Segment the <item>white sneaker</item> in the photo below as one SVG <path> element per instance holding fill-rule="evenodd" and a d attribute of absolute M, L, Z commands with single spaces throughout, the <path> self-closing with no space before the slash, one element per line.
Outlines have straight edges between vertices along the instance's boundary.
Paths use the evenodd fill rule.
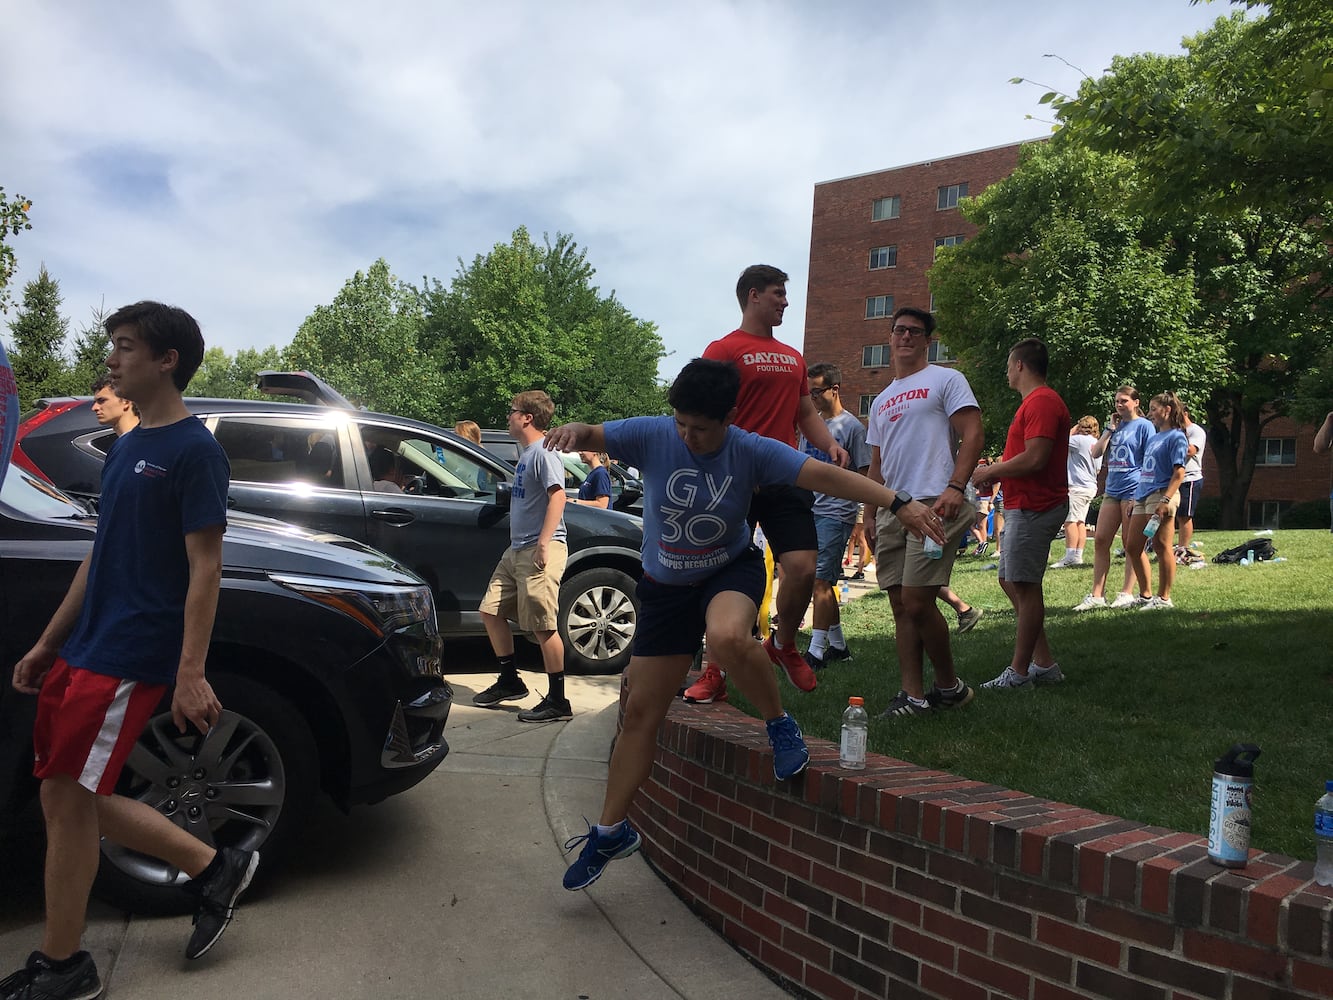
<path fill-rule="evenodd" d="M 1006 666 L 1001 674 L 995 678 L 980 685 L 983 689 L 1030 690 L 1034 687 L 1034 679 L 1031 673 L 1026 676 L 1021 675 L 1014 671 L 1011 666 Z"/>
<path fill-rule="evenodd" d="M 1068 556 L 1066 556 L 1053 563 L 1051 563 L 1049 568 L 1053 569 L 1068 568 L 1075 564 L 1069 560 Z"/>
<path fill-rule="evenodd" d="M 1138 606 L 1146 601 L 1137 595 L 1129 593 L 1120 593 L 1108 606 L 1113 609 L 1117 609 Z"/>
<path fill-rule="evenodd" d="M 1143 611 L 1148 610 L 1157 610 L 1174 608 L 1174 604 L 1171 600 L 1154 595 L 1139 606 L 1137 610 Z"/>
<path fill-rule="evenodd" d="M 1080 603 L 1071 609 L 1076 612 L 1081 612 L 1099 609 L 1103 609 L 1107 607 L 1107 603 L 1104 597 L 1097 597 L 1089 594 L 1084 597 Z"/>
<path fill-rule="evenodd" d="M 1064 678 L 1059 663 L 1054 663 L 1045 668 L 1039 666 L 1034 663 L 1029 664 L 1028 676 L 1034 684 L 1053 684 L 1062 682 Z"/>

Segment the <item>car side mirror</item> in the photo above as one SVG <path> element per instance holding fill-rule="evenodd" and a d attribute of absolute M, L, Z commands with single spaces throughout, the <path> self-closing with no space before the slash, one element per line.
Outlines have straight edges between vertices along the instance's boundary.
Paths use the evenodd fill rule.
<path fill-rule="evenodd" d="M 639 488 L 626 484 L 621 491 L 614 506 L 616 509 L 623 510 L 627 509 L 642 497 L 642 492 Z"/>
<path fill-rule="evenodd" d="M 512 502 L 512 483 L 503 481 L 495 484 L 495 500 L 496 506 L 505 509 L 510 509 Z"/>

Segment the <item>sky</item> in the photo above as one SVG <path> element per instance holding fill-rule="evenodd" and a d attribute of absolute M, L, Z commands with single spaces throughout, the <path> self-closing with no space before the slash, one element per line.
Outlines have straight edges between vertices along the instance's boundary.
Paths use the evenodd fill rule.
<path fill-rule="evenodd" d="M 565 231 L 587 250 L 597 286 L 658 327 L 670 354 L 660 365 L 665 378 L 739 322 L 734 280 L 749 263 L 773 263 L 792 276 L 781 340 L 802 344 L 814 184 L 818 182 L 1047 135 L 1050 113 L 1037 101 L 1048 88 L 1074 92 L 1083 71 L 1098 77 L 1117 54 L 1180 51 L 1180 39 L 1204 29 L 1231 6 L 1182 0 L 976 0 L 666 3 L 392 0 L 372 4 L 333 0 L 131 0 L 127 2 L 7 0 L 7 41 L 0 74 L 0 187 L 32 200 L 32 230 L 9 239 L 19 258 L 14 298 L 43 264 L 58 282 L 73 331 L 89 323 L 95 311 L 150 297 L 185 307 L 201 322 L 207 343 L 227 350 L 288 344 L 305 317 L 381 256 L 405 282 L 451 281 L 460 268 L 525 225 L 535 239 Z"/>

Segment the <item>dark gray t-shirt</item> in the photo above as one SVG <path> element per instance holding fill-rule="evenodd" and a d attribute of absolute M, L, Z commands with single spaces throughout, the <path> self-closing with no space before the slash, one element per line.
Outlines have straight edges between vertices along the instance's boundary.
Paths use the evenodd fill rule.
<path fill-rule="evenodd" d="M 533 545 L 538 541 L 546 515 L 549 501 L 548 490 L 553 486 L 563 487 L 565 479 L 563 464 L 558 454 L 545 449 L 543 440 L 538 440 L 522 451 L 518 458 L 510 511 L 512 547 L 517 550 Z M 551 540 L 566 541 L 566 526 L 563 517 Z"/>

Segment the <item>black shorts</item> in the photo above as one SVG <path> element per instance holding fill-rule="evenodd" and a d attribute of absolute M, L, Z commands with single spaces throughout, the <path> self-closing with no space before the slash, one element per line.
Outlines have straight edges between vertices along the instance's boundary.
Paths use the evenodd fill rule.
<path fill-rule="evenodd" d="M 1194 516 L 1202 486 L 1202 480 L 1182 481 L 1179 490 L 1179 504 L 1175 515 L 1177 522 L 1190 519 Z"/>
<path fill-rule="evenodd" d="M 705 632 L 707 608 L 715 596 L 723 592 L 738 592 L 750 598 L 758 608 L 767 587 L 765 560 L 759 549 L 751 544 L 738 558 L 722 567 L 706 579 L 695 585 L 674 585 L 661 583 L 644 574 L 637 586 L 640 607 L 637 628 L 633 644 L 633 656 L 648 656 L 692 655 L 698 650 Z"/>
<path fill-rule="evenodd" d="M 763 486 L 754 493 L 749 509 L 748 520 L 752 528 L 756 523 L 762 528 L 764 536 L 775 558 L 789 551 L 818 551 L 818 542 L 812 510 L 814 495 L 811 491 L 788 485 Z"/>

